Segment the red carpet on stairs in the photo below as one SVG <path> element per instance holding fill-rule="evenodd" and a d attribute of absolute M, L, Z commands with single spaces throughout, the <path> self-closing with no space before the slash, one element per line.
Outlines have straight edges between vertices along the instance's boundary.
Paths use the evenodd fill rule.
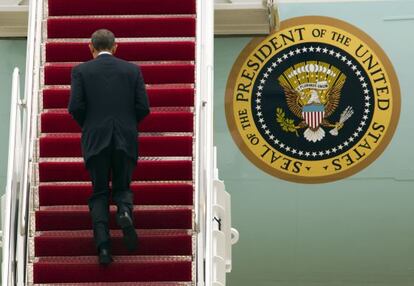
<path fill-rule="evenodd" d="M 167 111 L 163 112 L 153 111 L 140 123 L 139 130 L 142 132 L 193 132 L 193 113 L 188 111 L 174 112 Z M 41 133 L 53 133 L 60 132 L 79 133 L 81 129 L 68 113 L 64 110 L 49 110 L 42 113 L 41 118 Z"/>
<path fill-rule="evenodd" d="M 192 180 L 192 160 L 138 160 L 138 164 L 132 175 L 133 180 L 152 181 L 188 180 Z M 52 161 L 47 160 L 39 162 L 39 178 L 40 182 L 80 181 L 89 181 L 89 174 L 85 168 L 83 160 L 73 161 Z"/>
<path fill-rule="evenodd" d="M 163 17 L 111 17 L 92 17 L 50 18 L 47 23 L 48 33 L 48 37 L 51 39 L 66 37 L 64 38 L 89 38 L 94 31 L 102 27 L 109 29 L 118 37 L 128 38 L 133 37 L 139 38 L 162 37 L 195 37 L 195 17 L 172 16 L 167 18 Z"/>
<path fill-rule="evenodd" d="M 93 234 L 91 230 L 78 230 L 76 231 L 49 231 L 41 232 L 35 239 L 36 246 L 35 253 L 36 256 L 66 256 L 89 255 L 95 255 L 94 247 Z M 192 239 L 191 234 L 186 230 L 147 230 L 141 229 L 137 231 L 140 238 L 140 247 L 134 253 L 134 255 L 192 255 Z M 112 244 L 112 251 L 114 255 L 129 255 L 122 243 L 122 231 L 118 230 L 111 230 Z"/>
<path fill-rule="evenodd" d="M 45 0 L 44 27 L 46 36 L 42 44 L 42 88 L 39 94 L 39 124 L 40 134 L 37 140 L 38 167 L 37 172 L 38 185 L 34 192 L 35 208 L 33 214 L 31 253 L 31 277 L 29 281 L 35 285 L 100 285 L 189 286 L 195 283 L 195 260 L 196 254 L 194 222 L 194 157 L 193 153 L 196 51 L 196 0 L 95 0 Z M 140 133 L 138 138 L 140 159 L 134 173 L 131 188 L 134 194 L 134 209 L 133 214 L 140 247 L 133 253 L 128 253 L 122 242 L 122 232 L 115 223 L 116 206 L 110 199 L 110 231 L 112 239 L 114 262 L 106 267 L 98 264 L 87 201 L 92 193 L 90 178 L 83 162 L 80 143 L 81 129 L 67 112 L 70 89 L 70 71 L 75 64 L 92 59 L 88 46 L 91 34 L 99 28 L 107 28 L 113 31 L 119 43 L 116 56 L 140 65 L 146 83 L 152 113 L 138 126 Z"/>
<path fill-rule="evenodd" d="M 140 156 L 192 156 L 192 145 L 193 141 L 191 136 L 167 136 L 139 136 L 138 140 Z M 81 137 L 79 133 L 70 133 L 70 134 L 63 136 L 59 134 L 50 134 L 47 136 L 40 137 L 40 157 L 81 157 Z"/>
<path fill-rule="evenodd" d="M 195 75 L 194 72 L 194 65 L 190 63 L 184 63 L 150 64 L 146 63 L 140 65 L 146 84 L 162 84 L 185 83 L 193 83 Z M 44 70 L 45 84 L 48 85 L 70 85 L 70 74 L 72 67 L 76 64 L 64 63 L 50 63 L 45 66 Z"/>
<path fill-rule="evenodd" d="M 165 183 L 153 183 L 133 182 L 131 185 L 131 189 L 134 193 L 134 204 L 139 205 L 193 205 L 193 186 L 189 183 L 175 183 L 171 182 Z M 66 183 L 62 184 L 50 183 L 42 183 L 39 187 L 39 202 L 41 206 L 66 205 L 84 205 L 88 198 L 92 193 L 92 188 L 90 184 L 86 183 Z"/>
<path fill-rule="evenodd" d="M 79 15 L 111 15 L 152 14 L 196 14 L 196 4 L 195 0 L 163 0 L 161 3 L 153 0 L 77 0 L 71 0 L 70 6 L 66 0 L 49 0 L 49 16 L 61 16 L 68 15 L 66 16 Z"/>
<path fill-rule="evenodd" d="M 172 107 L 177 106 L 186 107 L 194 105 L 194 89 L 187 85 L 160 85 L 156 86 L 147 86 L 147 92 L 148 96 L 151 103 L 151 107 Z M 49 88 L 45 88 L 43 91 L 43 108 L 48 109 L 61 108 L 65 108 L 68 104 L 70 93 L 70 89 L 66 88 L 60 88 L 53 87 Z"/>
<path fill-rule="evenodd" d="M 92 256 L 80 256 L 66 257 L 55 256 L 51 257 L 39 257 L 34 267 L 34 271 L 36 274 L 36 279 L 40 281 L 47 281 L 51 283 L 73 282 L 74 278 L 78 282 L 114 282 L 126 280 L 131 281 L 187 281 L 192 279 L 191 266 L 191 257 L 185 256 L 115 256 L 113 264 L 109 267 L 97 267 L 96 262 L 96 257 Z"/>
<path fill-rule="evenodd" d="M 86 206 L 66 206 L 42 206 L 36 213 L 36 230 L 86 230 L 92 228 L 88 207 Z M 152 229 L 150 228 L 165 229 L 186 229 L 191 228 L 192 216 L 192 212 L 191 208 L 186 206 L 174 207 L 167 207 L 161 208 L 157 206 L 150 207 L 148 206 L 135 206 L 133 213 L 137 228 Z M 110 206 L 110 228 L 117 228 L 115 221 L 115 206 Z"/>
<path fill-rule="evenodd" d="M 117 57 L 130 61 L 191 61 L 195 59 L 195 47 L 194 42 L 188 41 L 171 42 L 168 41 L 164 42 L 123 42 L 119 43 L 116 53 Z M 89 60 L 91 56 L 86 42 L 68 43 L 54 42 L 56 43 L 47 43 L 46 48 L 47 62 L 62 62 L 85 61 Z"/>
<path fill-rule="evenodd" d="M 78 285 L 85 286 L 193 286 L 195 285 L 190 282 L 170 282 L 166 281 L 168 282 L 87 282 L 81 283 L 83 282 L 77 283 L 60 283 L 54 284 L 56 283 L 50 284 L 35 284 L 35 286 L 39 285 L 56 286 L 80 286 Z"/>

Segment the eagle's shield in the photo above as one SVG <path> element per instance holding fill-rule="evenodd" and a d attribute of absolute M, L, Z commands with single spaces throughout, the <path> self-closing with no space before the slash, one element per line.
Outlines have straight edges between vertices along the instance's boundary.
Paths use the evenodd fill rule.
<path fill-rule="evenodd" d="M 319 104 L 315 105 L 311 105 L 307 105 L 303 106 L 302 111 L 302 116 L 305 121 L 311 129 L 317 129 L 322 121 L 325 115 L 325 109 L 324 105 Z"/>

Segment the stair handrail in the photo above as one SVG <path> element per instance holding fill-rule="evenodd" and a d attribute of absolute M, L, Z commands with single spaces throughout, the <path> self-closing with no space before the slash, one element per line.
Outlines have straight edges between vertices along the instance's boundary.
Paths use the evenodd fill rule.
<path fill-rule="evenodd" d="M 14 285 L 15 281 L 15 240 L 18 226 L 16 220 L 18 205 L 19 189 L 22 169 L 21 166 L 21 161 L 22 157 L 20 152 L 22 144 L 21 129 L 21 118 L 24 107 L 20 99 L 20 74 L 19 70 L 16 66 L 13 71 L 12 82 L 10 117 L 9 128 L 9 136 L 8 157 L 7 174 L 4 203 L 3 236 L 2 282 L 5 285 Z"/>
<path fill-rule="evenodd" d="M 33 96 L 38 94 L 40 57 L 42 1 L 36 0 L 32 0 L 29 4 L 28 27 L 28 33 L 26 51 L 26 61 L 25 80 L 24 99 L 20 99 L 20 84 L 17 84 L 19 74 L 15 70 L 13 79 L 12 98 L 10 113 L 10 118 L 8 168 L 6 188 L 5 203 L 5 213 L 3 235 L 6 239 L 3 249 L 2 276 L 2 284 L 10 286 L 18 285 L 21 286 L 26 285 L 26 263 L 28 254 L 27 247 L 27 240 L 28 218 L 29 212 L 28 205 L 28 197 L 32 175 L 30 162 L 33 157 L 33 147 L 34 141 L 30 140 L 33 132 L 36 136 L 36 120 L 32 120 L 32 100 Z M 13 171 L 11 164 L 17 167 L 18 174 Z M 16 157 L 16 152 L 19 157 L 18 160 L 10 159 Z M 19 95 L 14 95 L 18 89 Z M 20 112 L 17 117 L 17 107 Z M 16 120 L 18 120 L 18 124 L 15 124 Z M 14 190 L 12 193 L 8 190 Z"/>
<path fill-rule="evenodd" d="M 43 0 L 32 0 L 29 4 L 28 36 L 27 40 L 26 53 L 25 88 L 25 99 L 23 102 L 25 109 L 23 120 L 22 142 L 24 143 L 21 153 L 23 158 L 23 163 L 21 177 L 20 193 L 18 215 L 18 230 L 16 240 L 16 285 L 21 286 L 26 285 L 27 263 L 29 256 L 28 246 L 29 212 L 29 196 L 34 175 L 33 168 L 33 164 L 35 153 L 35 147 L 37 135 L 37 128 L 38 124 L 37 119 L 38 99 L 40 80 L 41 49 L 43 4 Z"/>
<path fill-rule="evenodd" d="M 214 29 L 214 1 L 197 0 L 197 20 L 196 45 L 197 49 L 196 81 L 195 128 L 195 153 L 196 159 L 194 176 L 195 184 L 195 220 L 197 232 L 197 250 L 196 254 L 197 276 L 197 285 L 212 285 L 212 222 L 210 219 L 212 215 L 213 173 L 213 51 Z"/>

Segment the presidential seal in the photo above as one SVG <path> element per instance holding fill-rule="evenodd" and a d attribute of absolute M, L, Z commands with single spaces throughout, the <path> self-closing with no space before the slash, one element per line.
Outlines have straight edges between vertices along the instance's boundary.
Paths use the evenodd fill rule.
<path fill-rule="evenodd" d="M 309 16 L 290 19 L 283 22 L 279 31 L 265 38 L 257 38 L 251 41 L 239 56 L 228 79 L 225 100 L 227 122 L 233 138 L 244 155 L 259 168 L 273 175 L 286 180 L 304 183 L 315 183 L 328 182 L 344 178 L 354 174 L 372 163 L 383 151 L 390 141 L 396 128 L 400 111 L 400 93 L 398 81 L 392 65 L 383 50 L 366 34 L 357 28 L 343 21 L 326 17 Z"/>

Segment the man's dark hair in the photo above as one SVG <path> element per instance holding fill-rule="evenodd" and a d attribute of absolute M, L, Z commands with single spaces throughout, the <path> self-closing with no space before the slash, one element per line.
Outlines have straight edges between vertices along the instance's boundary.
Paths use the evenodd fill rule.
<path fill-rule="evenodd" d="M 109 30 L 105 29 L 99 29 L 93 33 L 91 39 L 93 47 L 98 51 L 107 50 L 111 50 L 115 42 L 115 37 L 113 33 Z"/>

